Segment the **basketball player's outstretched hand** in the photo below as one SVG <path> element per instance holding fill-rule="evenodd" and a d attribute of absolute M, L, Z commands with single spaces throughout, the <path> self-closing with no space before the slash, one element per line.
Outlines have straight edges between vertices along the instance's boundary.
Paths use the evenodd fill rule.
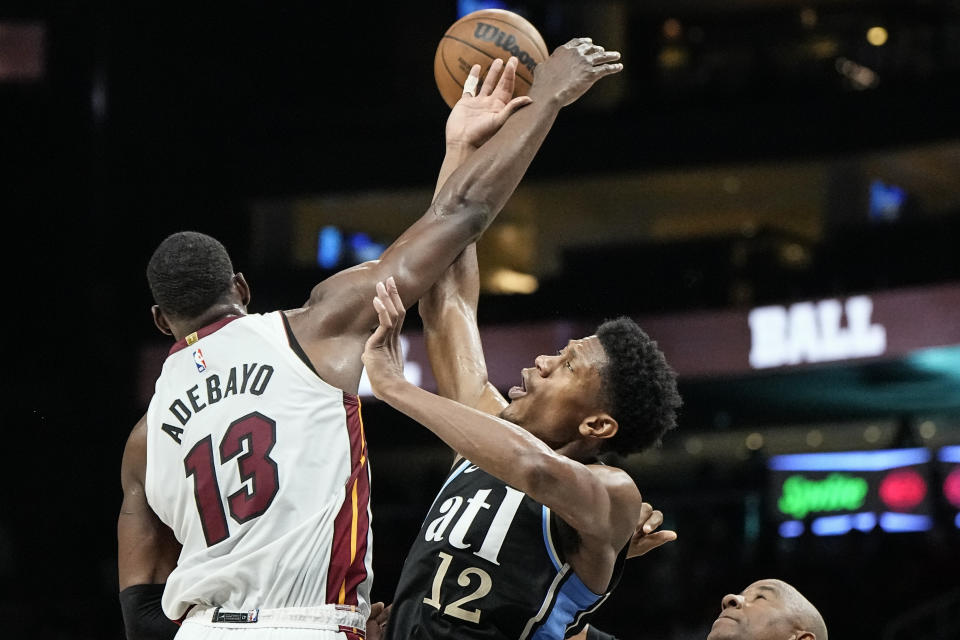
<path fill-rule="evenodd" d="M 405 310 L 392 275 L 383 282 L 378 282 L 376 286 L 376 296 L 373 300 L 373 305 L 378 315 L 379 325 L 366 343 L 362 358 L 374 395 L 383 400 L 383 392 L 390 383 L 403 380 L 403 357 L 399 339 L 405 314 Z"/>
<path fill-rule="evenodd" d="M 599 79 L 620 72 L 624 67 L 619 61 L 621 56 L 619 52 L 605 50 L 602 46 L 594 44 L 590 38 L 575 38 L 558 48 L 544 61 L 537 65 L 529 94 L 535 101 L 540 99 L 557 100 L 560 106 L 566 106 L 577 100 Z"/>
<path fill-rule="evenodd" d="M 630 541 L 627 557 L 632 558 L 641 556 L 654 549 L 666 543 L 677 539 L 677 533 L 671 530 L 656 531 L 663 522 L 663 515 L 661 511 L 654 509 L 649 503 L 643 502 L 636 530 Z"/>
<path fill-rule="evenodd" d="M 445 133 L 447 145 L 458 144 L 477 148 L 493 135 L 515 111 L 530 103 L 531 99 L 527 96 L 513 97 L 518 59 L 511 56 L 505 65 L 502 59 L 497 59 L 492 62 L 482 85 L 479 87 L 480 65 L 473 66 L 465 84 L 462 97 L 454 106 L 447 120 Z"/>

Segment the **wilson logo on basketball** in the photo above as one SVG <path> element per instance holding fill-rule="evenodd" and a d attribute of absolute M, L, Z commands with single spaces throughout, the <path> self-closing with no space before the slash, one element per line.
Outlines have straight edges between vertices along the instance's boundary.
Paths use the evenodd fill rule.
<path fill-rule="evenodd" d="M 474 37 L 479 40 L 495 43 L 500 48 L 512 55 L 517 57 L 520 64 L 527 68 L 532 73 L 535 68 L 537 63 L 531 55 L 525 51 L 521 50 L 514 36 L 506 33 L 493 25 L 480 22 L 475 26 Z"/>

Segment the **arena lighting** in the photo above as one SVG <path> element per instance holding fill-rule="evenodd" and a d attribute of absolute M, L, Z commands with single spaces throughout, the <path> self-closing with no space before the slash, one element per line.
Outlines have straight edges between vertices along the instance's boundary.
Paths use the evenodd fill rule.
<path fill-rule="evenodd" d="M 355 257 L 357 263 L 365 262 L 378 259 L 386 248 L 382 243 L 378 243 L 372 240 L 368 234 L 361 232 L 355 232 L 350 237 L 350 246 Z"/>
<path fill-rule="evenodd" d="M 932 528 L 933 524 L 932 517 L 925 515 L 909 514 L 886 512 L 880 515 L 880 526 L 884 531 L 891 532 L 915 532 L 926 531 Z"/>
<path fill-rule="evenodd" d="M 342 265 L 351 266 L 364 262 L 377 259 L 385 249 L 384 243 L 374 241 L 369 235 L 363 232 L 346 232 L 335 226 L 324 226 L 317 232 L 317 249 L 316 260 L 317 266 L 326 269 L 334 269 Z"/>
<path fill-rule="evenodd" d="M 818 518 L 812 522 L 811 527 L 812 532 L 818 536 L 842 535 L 850 531 L 853 527 L 853 518 L 849 515 L 840 515 L 836 516 L 830 516 Z"/>
<path fill-rule="evenodd" d="M 810 29 L 816 26 L 818 20 L 818 16 L 816 10 L 810 7 L 805 7 L 801 9 L 799 16 L 801 24 L 806 28 Z"/>
<path fill-rule="evenodd" d="M 854 530 L 869 532 L 879 527 L 886 532 L 925 531 L 933 526 L 932 501 L 928 482 L 929 464 L 933 456 L 927 448 L 777 455 L 769 459 L 771 498 L 768 502 L 778 525 L 778 533 L 785 538 L 797 537 L 807 530 L 818 537 L 842 535 Z M 944 457 L 960 456 L 960 452 L 946 451 Z M 957 475 L 957 493 L 960 493 L 960 471 Z"/>
<path fill-rule="evenodd" d="M 869 193 L 869 206 L 868 211 L 869 219 L 875 221 L 894 221 L 900 218 L 901 211 L 907 199 L 907 192 L 902 188 L 893 184 L 888 184 L 878 178 L 870 182 Z"/>
<path fill-rule="evenodd" d="M 340 263 L 343 249 L 343 235 L 337 227 L 329 226 L 325 226 L 318 233 L 317 265 L 325 269 L 333 269 Z"/>
<path fill-rule="evenodd" d="M 864 532 L 872 531 L 877 526 L 877 516 L 871 512 L 854 513 L 837 516 L 828 516 L 815 519 L 811 524 L 811 530 L 813 534 L 819 536 L 842 535 L 854 529 Z M 789 520 L 780 524 L 778 531 L 779 535 L 784 538 L 796 538 L 803 534 L 805 527 L 802 521 L 794 520 Z"/>
<path fill-rule="evenodd" d="M 931 373 L 960 380 L 960 346 L 947 346 L 949 347 L 930 348 L 917 351 L 907 354 L 906 361 L 910 366 L 924 372 Z"/>
<path fill-rule="evenodd" d="M 933 437 L 936 433 L 936 424 L 930 420 L 926 420 L 921 423 L 918 428 L 918 433 L 923 439 L 928 440 Z"/>
<path fill-rule="evenodd" d="M 944 480 L 943 487 L 943 493 L 948 502 L 955 507 L 960 508 L 960 468 L 955 468 L 948 474 Z"/>
<path fill-rule="evenodd" d="M 880 471 L 900 467 L 925 463 L 930 461 L 931 455 L 927 448 L 912 448 L 910 449 L 895 449 L 887 450 L 778 455 L 770 458 L 768 465 L 771 470 L 790 471 Z"/>
<path fill-rule="evenodd" d="M 868 296 L 854 296 L 842 301 L 837 299 L 798 302 L 788 306 L 772 305 L 753 308 L 748 314 L 751 342 L 749 360 L 752 367 L 758 369 L 798 364 L 802 362 L 815 363 L 884 355 L 887 347 L 887 332 L 885 327 L 873 320 L 873 300 Z"/>
<path fill-rule="evenodd" d="M 938 460 L 942 462 L 960 463 L 960 446 L 946 446 L 939 449 L 938 454 Z"/>
<path fill-rule="evenodd" d="M 783 482 L 781 495 L 777 502 L 777 509 L 782 513 L 798 518 L 804 518 L 812 511 L 822 511 L 855 510 L 861 508 L 869 490 L 869 485 L 865 479 L 835 472 L 822 479 L 809 479 L 799 474 L 791 475 Z"/>
<path fill-rule="evenodd" d="M 941 489 L 943 496 L 948 503 L 959 511 L 954 518 L 954 525 L 960 530 L 960 446 L 946 446 L 939 449 L 937 457 L 940 464 L 940 470 L 943 480 Z"/>
<path fill-rule="evenodd" d="M 819 536 L 842 535 L 854 529 L 864 532 L 868 532 L 875 528 L 877 521 L 876 515 L 871 512 L 862 512 L 864 513 L 849 514 L 834 516 L 826 516 L 815 519 L 811 524 L 811 530 L 814 534 Z"/>
<path fill-rule="evenodd" d="M 904 469 L 891 472 L 884 477 L 880 484 L 878 491 L 881 499 L 887 506 L 901 511 L 910 510 L 918 506 L 926 496 L 928 488 L 926 482 L 920 474 L 912 469 Z"/>
<path fill-rule="evenodd" d="M 457 17 L 459 18 L 478 10 L 487 9 L 500 9 L 511 10 L 511 7 L 505 2 L 493 0 L 457 0 Z"/>
<path fill-rule="evenodd" d="M 853 519 L 854 520 L 853 527 L 862 531 L 870 531 L 876 526 L 877 520 L 876 515 L 871 512 L 866 512 L 862 513 L 854 514 Z"/>
<path fill-rule="evenodd" d="M 866 36 L 867 41 L 872 45 L 878 47 L 884 45 L 888 39 L 888 33 L 886 29 L 880 26 L 875 26 L 868 29 Z"/>
<path fill-rule="evenodd" d="M 535 292 L 539 285 L 537 278 L 532 275 L 505 268 L 499 268 L 494 271 L 489 278 L 488 287 L 495 292 L 509 294 L 530 294 Z"/>

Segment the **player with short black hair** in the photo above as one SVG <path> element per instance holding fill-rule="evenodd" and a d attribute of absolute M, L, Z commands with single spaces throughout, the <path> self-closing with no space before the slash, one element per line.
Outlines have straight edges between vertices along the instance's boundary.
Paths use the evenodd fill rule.
<path fill-rule="evenodd" d="M 122 467 L 123 503 L 118 521 L 118 558 L 122 608 L 130 639 L 172 637 L 175 626 L 145 614 L 160 596 L 167 617 L 182 622 L 177 638 L 275 637 L 286 638 L 359 638 L 370 613 L 371 558 L 368 454 L 357 392 L 362 370 L 360 355 L 378 317 L 368 303 L 378 280 L 396 276 L 394 292 L 405 306 L 413 303 L 491 222 L 515 188 L 562 107 L 574 102 L 598 80 L 622 69 L 609 55 L 598 55 L 588 40 L 576 39 L 557 49 L 540 67 L 528 96 L 511 100 L 486 117 L 487 142 L 446 183 L 425 214 L 388 247 L 379 260 L 341 271 L 315 286 L 303 308 L 249 315 L 250 289 L 242 273 L 234 273 L 225 251 L 213 238 L 192 232 L 175 233 L 158 247 L 147 271 L 156 300 L 152 313 L 158 329 L 175 338 L 149 407 L 127 440 Z M 487 77 L 512 91 L 515 59 Z"/>
<path fill-rule="evenodd" d="M 604 322 L 595 331 L 609 362 L 603 371 L 604 389 L 611 414 L 617 416 L 620 429 L 616 437 L 607 442 L 605 448 L 624 456 L 659 444 L 664 434 L 676 426 L 676 409 L 682 404 L 676 389 L 675 375 L 656 343 L 632 320 L 624 316 Z"/>
<path fill-rule="evenodd" d="M 197 232 L 187 231 L 170 235 L 156 248 L 147 265 L 147 279 L 154 301 L 169 316 L 180 318 L 193 318 L 215 305 L 227 292 L 234 273 L 232 262 L 225 247 L 216 238 Z"/>
<path fill-rule="evenodd" d="M 429 393 L 404 380 L 397 341 L 404 314 L 392 279 L 379 285 L 375 302 L 381 325 L 368 342 L 363 358 L 375 395 L 437 434 L 460 455 L 434 502 L 406 558 L 392 605 L 388 630 L 389 638 L 561 639 L 580 631 L 616 585 L 645 505 L 634 482 L 622 469 L 600 463 L 598 458 L 607 448 L 630 454 L 643 442 L 654 442 L 673 426 L 680 401 L 673 373 L 654 342 L 632 321 L 624 317 L 601 324 L 597 334 L 571 341 L 556 355 L 541 355 L 521 375 L 521 383 L 509 391 L 509 405 L 480 374 L 482 365 L 476 322 L 457 310 L 475 309 L 475 296 L 464 303 L 452 285 L 446 299 L 420 305 L 430 341 L 444 340 L 430 351 L 438 382 L 452 397 L 475 398 L 471 406 Z M 645 404 L 649 412 L 636 414 L 653 423 L 619 425 L 610 390 L 623 394 L 655 394 L 661 397 Z M 497 417 L 473 408 L 502 406 Z M 626 434 L 625 446 L 612 444 Z M 658 543 L 673 539 L 665 531 Z"/>
<path fill-rule="evenodd" d="M 393 601 L 387 633 L 392 640 L 415 638 L 563 638 L 580 630 L 616 584 L 625 559 L 676 538 L 673 531 L 655 531 L 663 517 L 642 500 L 637 488 L 625 471 L 599 463 L 598 457 L 607 450 L 626 454 L 654 443 L 675 426 L 680 401 L 675 375 L 656 344 L 630 319 L 622 317 L 601 324 L 595 335 L 569 342 L 557 355 L 540 355 L 509 392 L 509 403 L 488 381 L 476 312 L 480 286 L 475 246 L 470 246 L 419 302 L 426 343 L 440 398 L 404 381 L 397 341 L 404 314 L 392 280 L 379 284 L 374 304 L 381 324 L 367 344 L 363 357 L 375 395 L 435 432 L 458 453 L 453 469 L 430 509 L 406 559 Z M 482 120 L 482 109 L 451 114 L 446 134 L 462 152 L 441 170 L 437 191 L 458 161 L 466 161 L 483 138 L 475 134 L 474 122 Z M 480 95 L 491 95 L 492 86 L 485 86 Z M 492 93 L 502 104 L 509 97 Z"/>

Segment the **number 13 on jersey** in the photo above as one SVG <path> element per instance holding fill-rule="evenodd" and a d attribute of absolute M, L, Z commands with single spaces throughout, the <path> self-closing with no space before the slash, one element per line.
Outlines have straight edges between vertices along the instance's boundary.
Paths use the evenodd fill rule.
<path fill-rule="evenodd" d="M 242 483 L 250 482 L 250 489 L 244 486 L 225 498 L 231 517 L 241 524 L 262 515 L 269 507 L 279 490 L 279 473 L 276 463 L 269 455 L 276 443 L 276 422 L 258 412 L 253 412 L 231 422 L 218 446 L 220 465 L 226 465 L 236 457 L 238 473 Z M 185 477 L 194 477 L 194 494 L 207 546 L 211 546 L 229 538 L 229 530 L 216 473 L 212 437 L 209 435 L 196 443 L 184 459 Z"/>

